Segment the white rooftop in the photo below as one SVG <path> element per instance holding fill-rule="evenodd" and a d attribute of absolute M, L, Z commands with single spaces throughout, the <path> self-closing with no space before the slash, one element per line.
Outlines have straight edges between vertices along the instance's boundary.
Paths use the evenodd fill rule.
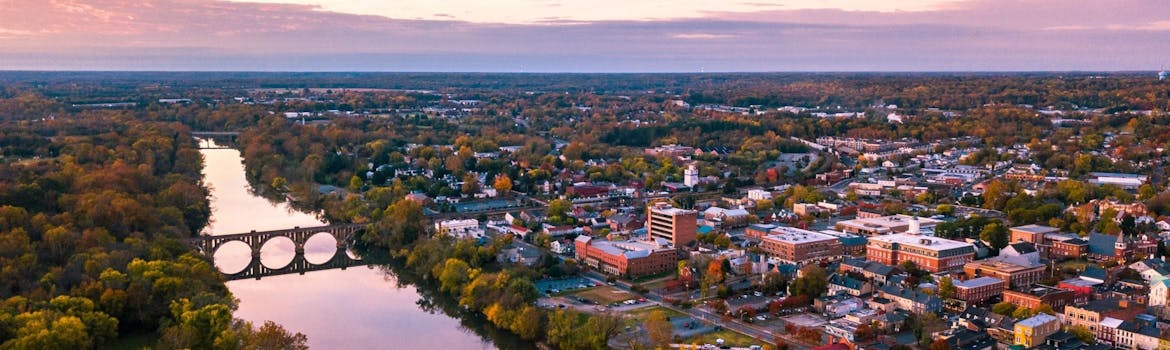
<path fill-rule="evenodd" d="M 964 281 L 960 281 L 954 282 L 955 287 L 968 288 L 975 288 L 1004 282 L 1003 280 L 991 277 L 980 277 Z"/>
<path fill-rule="evenodd" d="M 895 215 L 870 218 L 861 218 L 839 222 L 838 224 L 857 227 L 878 228 L 887 228 L 907 225 L 916 217 L 900 214 Z M 935 225 L 941 221 L 923 217 L 917 217 L 919 225 L 923 227 Z"/>
<path fill-rule="evenodd" d="M 1034 328 L 1057 320 L 1058 319 L 1054 316 L 1044 313 L 1040 313 L 1032 317 L 1018 322 L 1015 324 Z"/>
<path fill-rule="evenodd" d="M 1032 224 L 1028 225 L 1013 227 L 1010 229 L 1032 233 L 1043 233 L 1058 232 L 1059 229 L 1052 227 L 1040 225 Z"/>
<path fill-rule="evenodd" d="M 971 243 L 957 241 L 935 237 L 925 236 L 906 233 L 900 233 L 898 234 L 893 234 L 870 237 L 868 241 L 878 241 L 892 243 L 896 243 L 900 245 L 911 246 L 935 251 L 939 251 L 957 248 L 968 247 L 974 247 Z"/>
<path fill-rule="evenodd" d="M 772 229 L 767 236 L 765 236 L 766 239 L 793 243 L 807 242 L 829 240 L 836 240 L 837 237 L 821 233 L 792 227 L 781 226 Z"/>

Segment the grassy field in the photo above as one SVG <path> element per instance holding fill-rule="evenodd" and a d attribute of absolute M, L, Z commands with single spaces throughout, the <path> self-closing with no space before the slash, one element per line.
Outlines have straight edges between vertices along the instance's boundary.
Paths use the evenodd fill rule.
<path fill-rule="evenodd" d="M 600 305 L 605 305 L 616 302 L 620 302 L 636 298 L 635 295 L 621 290 L 611 286 L 604 286 L 592 288 L 576 293 L 575 295 L 591 300 Z"/>
<path fill-rule="evenodd" d="M 625 312 L 626 319 L 628 325 L 640 324 L 645 321 L 652 312 L 661 311 L 665 313 L 668 318 L 681 317 L 686 315 L 679 312 L 656 305 L 648 307 L 632 310 Z"/>
<path fill-rule="evenodd" d="M 727 329 L 720 330 L 685 339 L 680 343 L 687 344 L 696 344 L 700 345 L 707 344 L 716 344 L 716 339 L 722 339 L 725 341 L 724 345 L 735 347 L 747 347 L 753 345 L 760 345 L 764 342 L 760 341 L 743 334 Z"/>

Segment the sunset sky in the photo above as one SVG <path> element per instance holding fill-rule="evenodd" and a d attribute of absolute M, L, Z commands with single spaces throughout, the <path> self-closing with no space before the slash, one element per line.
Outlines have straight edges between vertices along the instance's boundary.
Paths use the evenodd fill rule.
<path fill-rule="evenodd" d="M 790 0 L 786 1 L 636 0 L 258 0 L 246 1 L 194 0 L 0 0 L 0 69 L 63 70 L 193 70 L 342 71 L 707 72 L 720 71 L 885 71 L 1154 70 L 1170 62 L 1170 2 L 1159 0 L 883 0 Z"/>

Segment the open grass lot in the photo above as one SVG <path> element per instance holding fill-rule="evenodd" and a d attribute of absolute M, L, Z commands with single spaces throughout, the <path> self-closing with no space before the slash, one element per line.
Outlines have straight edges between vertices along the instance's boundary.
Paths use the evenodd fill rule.
<path fill-rule="evenodd" d="M 627 311 L 625 314 L 628 319 L 635 321 L 639 323 L 647 319 L 650 314 L 655 311 L 661 311 L 665 313 L 668 318 L 672 318 L 686 316 L 679 312 L 659 306 L 653 306 Z"/>
<path fill-rule="evenodd" d="M 723 329 L 717 331 L 699 335 L 689 338 L 683 339 L 681 343 L 686 344 L 696 344 L 700 345 L 707 344 L 716 344 L 716 339 L 724 339 L 724 344 L 733 347 L 748 347 L 752 345 L 761 345 L 762 342 L 743 334 L 727 329 Z"/>
<path fill-rule="evenodd" d="M 575 295 L 591 300 L 600 305 L 605 305 L 616 302 L 620 302 L 636 298 L 634 294 L 621 290 L 611 286 L 604 286 L 592 288 L 576 293 Z"/>

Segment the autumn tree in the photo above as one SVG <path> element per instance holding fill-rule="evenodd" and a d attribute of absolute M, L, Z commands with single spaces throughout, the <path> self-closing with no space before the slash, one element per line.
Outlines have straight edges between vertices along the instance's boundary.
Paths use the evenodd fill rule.
<path fill-rule="evenodd" d="M 673 332 L 673 326 L 667 319 L 666 314 L 662 311 L 655 311 L 650 313 L 643 325 L 646 330 L 652 346 L 657 349 L 661 349 L 667 347 L 672 340 Z"/>
<path fill-rule="evenodd" d="M 501 194 L 506 196 L 511 191 L 513 187 L 513 183 L 510 177 L 506 174 L 500 174 L 495 177 L 493 184 L 493 188 Z"/>

